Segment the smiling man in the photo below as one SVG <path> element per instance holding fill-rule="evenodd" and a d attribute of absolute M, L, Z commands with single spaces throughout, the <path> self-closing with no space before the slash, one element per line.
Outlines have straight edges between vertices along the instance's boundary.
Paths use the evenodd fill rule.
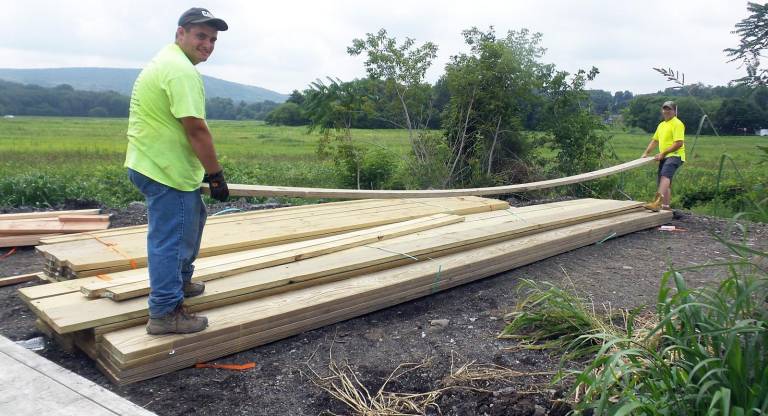
<path fill-rule="evenodd" d="M 148 333 L 155 334 L 199 332 L 207 327 L 207 318 L 189 314 L 182 306 L 185 297 L 197 296 L 205 290 L 203 282 L 192 282 L 193 263 L 198 254 L 207 213 L 199 191 L 201 179 L 209 183 L 212 197 L 223 202 L 228 199 L 228 189 L 215 150 L 212 136 L 205 121 L 205 95 L 202 79 L 195 66 L 209 58 L 214 49 L 219 31 L 226 31 L 229 27 L 223 20 L 215 17 L 205 8 L 192 8 L 183 13 L 179 19 L 174 42 L 162 49 L 142 71 L 135 82 L 130 101 L 129 122 L 127 134 L 128 142 L 125 165 L 128 169 L 128 177 L 145 197 L 148 211 L 148 231 L 147 244 L 150 285 Z"/>

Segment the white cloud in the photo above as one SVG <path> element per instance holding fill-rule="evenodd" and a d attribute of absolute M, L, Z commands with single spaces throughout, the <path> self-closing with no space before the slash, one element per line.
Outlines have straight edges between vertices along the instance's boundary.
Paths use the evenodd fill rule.
<path fill-rule="evenodd" d="M 204 3 L 214 14 L 227 20 L 231 29 L 221 34 L 217 49 L 210 61 L 200 66 L 201 73 L 284 92 L 304 88 L 315 79 L 330 76 L 348 79 L 365 76 L 361 57 L 349 57 L 345 52 L 352 39 L 382 28 L 401 39 L 408 36 L 420 42 L 433 41 L 440 47 L 439 54 L 428 74 L 429 81 L 437 80 L 450 56 L 466 49 L 460 31 L 473 26 L 484 28 L 493 25 L 500 34 L 512 29 L 526 28 L 543 33 L 544 46 L 549 50 L 544 59 L 568 71 L 597 66 L 602 73 L 590 87 L 611 90 L 630 90 L 636 93 L 654 92 L 670 85 L 650 68 L 656 66 L 669 66 L 686 73 L 688 80 L 720 86 L 742 75 L 736 64 L 727 64 L 723 49 L 736 45 L 736 37 L 730 33 L 735 23 L 747 16 L 746 1 L 710 0 L 646 1 L 622 2 L 602 0 L 575 2 L 544 0 L 535 2 L 475 0 L 471 2 L 427 0 L 351 1 L 331 1 L 287 0 L 272 2 L 257 2 L 212 0 Z M 13 68 L 77 66 L 139 67 L 172 38 L 177 16 L 191 4 L 180 0 L 165 1 L 135 0 L 127 2 L 84 0 L 66 2 L 51 0 L 4 0 L 1 7 L 8 18 L 0 28 L 0 66 Z"/>

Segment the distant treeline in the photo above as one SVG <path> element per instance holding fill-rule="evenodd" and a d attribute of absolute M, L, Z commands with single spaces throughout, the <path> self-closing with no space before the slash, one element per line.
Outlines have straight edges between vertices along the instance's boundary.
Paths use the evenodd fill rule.
<path fill-rule="evenodd" d="M 653 132 L 660 119 L 659 106 L 666 100 L 672 99 L 678 102 L 679 117 L 688 127 L 688 132 L 695 132 L 704 110 L 720 134 L 754 134 L 758 129 L 768 128 L 768 87 L 755 88 L 743 85 L 713 87 L 699 84 L 680 88 L 669 88 L 654 94 L 636 95 L 629 91 L 618 91 L 612 94 L 603 90 L 588 90 L 588 99 L 581 104 L 608 123 L 620 116 L 627 126 L 640 128 L 647 132 Z M 66 84 L 50 88 L 0 80 L 0 114 L 44 116 L 128 117 L 129 97 L 112 91 L 100 92 L 77 90 Z M 235 102 L 231 99 L 216 97 L 206 100 L 207 118 L 229 120 L 266 120 L 267 124 L 293 126 L 311 124 L 306 112 L 306 96 L 313 93 L 312 88 L 302 91 L 294 90 L 287 101 L 281 105 L 271 101 L 257 103 Z M 350 81 L 351 89 L 363 95 L 366 110 L 352 114 L 351 125 L 357 128 L 403 128 L 395 123 L 402 108 L 395 93 L 384 81 L 366 78 Z M 438 130 L 451 95 L 442 77 L 435 85 L 425 84 L 419 87 L 421 106 L 429 106 L 432 110 L 420 112 L 429 116 L 422 124 Z M 543 107 L 534 105 L 527 108 L 528 114 L 521 120 L 524 128 L 535 130 Z M 702 134 L 712 134 L 709 124 L 705 123 Z"/>
<path fill-rule="evenodd" d="M 689 134 L 695 133 L 705 111 L 720 134 L 734 135 L 753 134 L 760 129 L 768 128 L 768 87 L 752 87 L 744 85 L 724 86 L 707 86 L 698 84 L 679 88 L 669 88 L 655 94 L 636 96 L 623 113 L 626 124 L 639 127 L 648 132 L 653 132 L 660 120 L 659 108 L 664 101 L 671 99 L 678 104 L 678 116 L 684 123 Z M 701 134 L 713 134 L 712 129 L 705 123 Z"/>
<path fill-rule="evenodd" d="M 128 117 L 129 97 L 113 91 L 100 92 L 76 90 L 69 85 L 64 84 L 51 88 L 5 81 L 0 80 L 0 114 L 43 116 L 111 117 Z M 269 112 L 276 108 L 278 104 L 271 101 L 256 103 L 248 103 L 244 102 L 234 103 L 232 99 L 215 97 L 207 100 L 206 107 L 208 118 L 234 120 L 249 119 L 264 120 Z"/>
<path fill-rule="evenodd" d="M 661 119 L 660 107 L 663 102 L 671 99 L 678 103 L 679 117 L 688 127 L 689 134 L 696 131 L 704 110 L 720 134 L 754 134 L 757 130 L 768 127 L 768 88 L 762 87 L 754 88 L 743 85 L 714 87 L 698 84 L 680 88 L 670 88 L 653 94 L 635 95 L 629 91 L 618 91 L 612 94 L 603 90 L 587 90 L 588 98 L 581 104 L 607 123 L 620 119 L 629 127 L 638 127 L 649 133 L 654 131 Z M 401 128 L 390 121 L 396 119 L 400 110 L 397 98 L 383 80 L 359 79 L 348 82 L 351 90 L 360 91 L 364 96 L 369 111 L 359 111 L 351 117 L 351 125 L 360 128 Z M 266 116 L 266 123 L 276 125 L 309 125 L 310 120 L 307 114 L 306 96 L 318 93 L 312 89 L 302 91 L 294 90 L 288 100 Z M 433 85 L 422 85 L 422 94 L 428 98 L 421 105 L 433 107 L 427 124 L 432 128 L 439 128 L 451 95 L 443 78 Z M 536 122 L 542 118 L 543 106 L 529 105 L 522 122 L 525 129 L 537 130 Z M 705 123 L 701 134 L 713 134 L 709 123 Z"/>

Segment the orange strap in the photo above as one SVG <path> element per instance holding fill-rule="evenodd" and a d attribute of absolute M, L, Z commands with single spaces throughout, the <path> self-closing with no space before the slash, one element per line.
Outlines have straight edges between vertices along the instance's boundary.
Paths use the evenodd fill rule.
<path fill-rule="evenodd" d="M 138 264 L 134 259 L 127 255 L 117 248 L 117 243 L 113 243 L 105 241 L 101 239 L 97 236 L 89 233 L 85 233 L 111 250 L 118 254 L 122 256 L 127 260 L 128 260 L 130 265 L 131 269 L 138 269 Z"/>
<path fill-rule="evenodd" d="M 197 363 L 194 368 L 208 368 L 223 369 L 237 371 L 245 371 L 250 369 L 255 368 L 256 364 L 255 362 L 249 362 L 241 365 L 235 364 L 221 364 L 201 363 Z"/>

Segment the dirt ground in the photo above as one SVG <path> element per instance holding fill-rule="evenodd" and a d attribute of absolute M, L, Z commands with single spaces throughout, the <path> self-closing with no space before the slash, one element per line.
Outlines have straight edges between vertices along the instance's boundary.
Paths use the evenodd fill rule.
<path fill-rule="evenodd" d="M 745 234 L 730 227 L 728 221 L 678 212 L 672 224 L 686 231 L 646 230 L 585 247 L 467 285 L 228 356 L 215 362 L 237 364 L 256 362 L 256 369 L 241 372 L 217 369 L 188 369 L 123 387 L 112 386 L 83 353 L 66 353 L 50 340 L 39 354 L 158 414 L 165 415 L 306 415 L 355 414 L 352 410 L 312 383 L 310 374 L 328 375 L 330 356 L 340 367 L 346 363 L 373 396 L 400 364 L 410 363 L 423 365 L 389 381 L 386 391 L 405 393 L 420 393 L 445 388 L 427 414 L 462 415 L 560 415 L 569 410 L 557 401 L 563 390 L 549 384 L 549 375 L 521 375 L 470 381 L 450 377 L 461 365 L 473 363 L 474 368 L 487 369 L 494 365 L 524 373 L 556 371 L 559 359 L 544 352 L 509 351 L 514 342 L 496 338 L 504 326 L 503 318 L 519 298 L 515 288 L 522 278 L 571 285 L 598 304 L 609 303 L 615 308 L 654 304 L 662 273 L 672 264 L 677 268 L 731 259 L 728 249 L 713 237 L 713 233 L 740 240 Z M 0 334 L 14 340 L 24 340 L 42 335 L 34 328 L 34 317 L 18 297 L 15 291 L 26 284 L 0 288 Z M 42 270 L 42 258 L 28 247 L 0 260 L 0 277 Z M 114 225 L 138 224 L 147 221 L 141 204 L 120 211 L 112 210 Z M 712 268 L 684 274 L 691 286 L 716 284 L 725 273 Z M 747 244 L 764 249 L 768 246 L 768 225 L 751 225 L 746 235 Z M 248 209 L 259 208 L 240 202 L 240 208 Z"/>

